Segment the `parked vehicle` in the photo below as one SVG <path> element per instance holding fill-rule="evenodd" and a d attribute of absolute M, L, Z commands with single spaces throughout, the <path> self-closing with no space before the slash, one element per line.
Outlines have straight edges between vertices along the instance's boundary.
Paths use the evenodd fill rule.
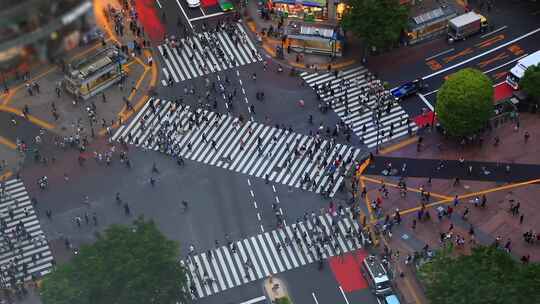
<path fill-rule="evenodd" d="M 525 72 L 529 67 L 540 64 L 540 50 L 532 54 L 520 59 L 514 67 L 510 70 L 507 76 L 506 81 L 514 90 L 519 90 L 519 83 L 522 77 L 524 76 Z"/>
<path fill-rule="evenodd" d="M 408 82 L 397 87 L 391 90 L 390 93 L 394 96 L 396 100 L 400 100 L 415 94 L 420 91 L 423 87 L 423 84 L 421 79 L 416 79 L 416 80 Z"/>
<path fill-rule="evenodd" d="M 449 20 L 448 25 L 448 31 L 449 41 L 460 40 L 465 39 L 470 36 L 484 31 L 488 27 L 488 22 L 486 18 L 482 15 L 472 11 L 471 12 L 461 15 Z"/>

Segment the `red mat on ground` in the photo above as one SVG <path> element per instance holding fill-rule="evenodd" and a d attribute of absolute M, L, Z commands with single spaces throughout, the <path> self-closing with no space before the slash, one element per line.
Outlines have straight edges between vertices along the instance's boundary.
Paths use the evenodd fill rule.
<path fill-rule="evenodd" d="M 360 269 L 362 261 L 369 254 L 365 251 L 361 250 L 357 250 L 343 255 L 342 257 L 337 256 L 329 258 L 329 263 L 336 279 L 345 292 L 350 292 L 368 288 L 368 284 L 362 275 Z"/>
<path fill-rule="evenodd" d="M 136 0 L 136 10 L 140 21 L 143 27 L 149 38 L 153 41 L 160 41 L 163 39 L 165 32 L 165 26 L 161 22 L 160 18 L 156 9 L 154 5 L 155 1 L 153 0 Z"/>
<path fill-rule="evenodd" d="M 434 112 L 430 111 L 425 114 L 419 115 L 413 118 L 413 120 L 419 128 L 420 128 L 428 124 L 434 123 L 437 121 L 436 116 L 434 121 Z"/>
<path fill-rule="evenodd" d="M 201 4 L 203 7 L 207 7 L 214 6 L 218 4 L 218 0 L 202 0 L 201 3 Z"/>
<path fill-rule="evenodd" d="M 494 102 L 497 102 L 508 98 L 512 96 L 513 92 L 513 89 L 506 82 L 500 84 L 495 87 L 494 88 Z"/>

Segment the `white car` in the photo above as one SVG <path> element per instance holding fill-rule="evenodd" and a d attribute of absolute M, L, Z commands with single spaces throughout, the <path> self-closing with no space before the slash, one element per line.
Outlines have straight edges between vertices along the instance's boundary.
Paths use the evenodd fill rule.
<path fill-rule="evenodd" d="M 200 0 L 186 0 L 188 7 L 193 8 L 199 7 L 200 5 Z"/>

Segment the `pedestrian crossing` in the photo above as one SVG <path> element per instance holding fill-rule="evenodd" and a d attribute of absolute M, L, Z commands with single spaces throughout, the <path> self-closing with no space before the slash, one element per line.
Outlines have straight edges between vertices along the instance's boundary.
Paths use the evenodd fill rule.
<path fill-rule="evenodd" d="M 376 94 L 367 94 L 366 92 L 374 83 L 368 70 L 360 66 L 337 72 L 317 73 L 302 72 L 300 75 L 306 83 L 317 91 L 323 86 L 328 86 L 330 90 L 319 94 L 321 102 L 328 102 L 339 117 L 350 126 L 368 148 L 372 148 L 416 131 L 418 128 L 415 123 L 409 120 L 409 116 L 396 100 L 388 105 L 378 106 Z"/>
<path fill-rule="evenodd" d="M 187 280 L 194 298 L 202 298 L 260 279 L 309 264 L 338 255 L 361 248 L 364 241 L 360 225 L 344 212 L 342 215 L 330 214 L 305 216 L 303 221 L 299 221 L 294 224 L 237 241 L 197 254 L 191 254 L 185 259 L 179 262 L 187 269 Z"/>
<path fill-rule="evenodd" d="M 1 231 L 0 240 L 0 267 L 2 274 L 0 277 L 0 283 L 3 288 L 15 285 L 16 282 L 30 280 L 33 276 L 38 278 L 51 272 L 53 265 L 53 257 L 46 236 L 42 230 L 31 200 L 22 181 L 15 179 L 0 183 L 0 227 Z"/>
<path fill-rule="evenodd" d="M 162 152 L 240 173 L 264 179 L 269 182 L 280 183 L 292 187 L 305 189 L 333 197 L 342 184 L 346 173 L 352 169 L 360 155 L 361 150 L 352 146 L 338 143 L 333 139 L 318 136 L 310 136 L 252 121 L 242 121 L 238 118 L 227 114 L 221 114 L 172 102 L 157 99 L 148 101 L 130 123 L 119 128 L 112 137 L 112 140 L 130 143 L 149 149 Z"/>
<path fill-rule="evenodd" d="M 162 57 L 164 63 L 162 69 L 164 77 L 162 84 L 167 87 L 169 79 L 177 83 L 183 81 L 212 73 L 226 70 L 231 68 L 262 61 L 262 57 L 257 51 L 254 45 L 247 35 L 245 30 L 241 23 L 234 23 L 228 27 L 215 31 L 198 33 L 194 35 L 185 38 L 172 40 L 167 43 L 157 46 L 158 50 Z"/>

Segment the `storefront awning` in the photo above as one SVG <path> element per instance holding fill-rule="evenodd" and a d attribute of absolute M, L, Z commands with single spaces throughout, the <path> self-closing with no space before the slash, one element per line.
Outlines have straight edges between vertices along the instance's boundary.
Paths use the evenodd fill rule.
<path fill-rule="evenodd" d="M 295 5 L 311 6 L 316 7 L 325 7 L 327 2 L 327 0 L 274 0 L 271 2 L 275 3 L 279 3 Z"/>

